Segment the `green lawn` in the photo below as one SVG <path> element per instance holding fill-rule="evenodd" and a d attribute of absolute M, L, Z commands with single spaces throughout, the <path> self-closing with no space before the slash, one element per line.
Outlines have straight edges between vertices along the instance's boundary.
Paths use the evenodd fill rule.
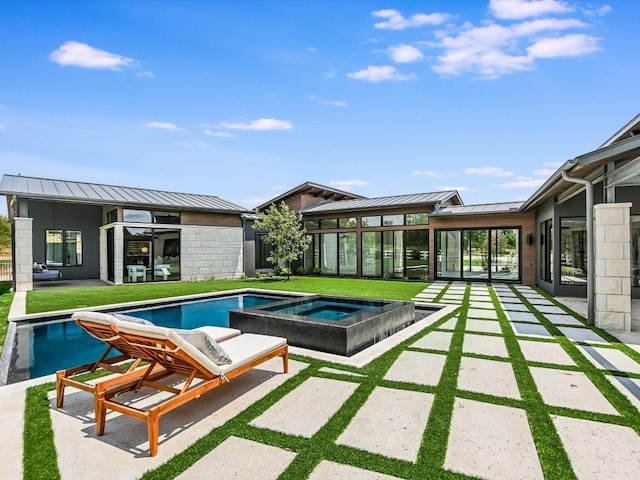
<path fill-rule="evenodd" d="M 109 286 L 32 291 L 27 293 L 27 314 L 70 309 L 77 309 L 126 302 L 157 299 L 176 296 L 249 288 L 296 292 L 314 293 L 369 298 L 378 298 L 394 300 L 410 300 L 418 293 L 427 287 L 427 283 L 396 281 L 319 277 L 293 277 L 289 280 L 277 278 L 265 279 L 225 280 L 194 282 L 179 282 Z"/>

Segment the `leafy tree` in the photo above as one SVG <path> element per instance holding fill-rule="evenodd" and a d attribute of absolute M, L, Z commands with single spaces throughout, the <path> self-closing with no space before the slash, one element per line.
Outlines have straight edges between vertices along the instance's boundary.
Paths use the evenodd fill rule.
<path fill-rule="evenodd" d="M 303 227 L 301 214 L 290 209 L 285 203 L 281 202 L 279 206 L 272 204 L 266 212 L 256 212 L 258 217 L 253 226 L 255 230 L 267 232 L 264 238 L 265 242 L 271 245 L 272 249 L 271 253 L 267 260 L 274 265 L 274 270 L 279 271 L 282 265 L 287 265 L 287 280 L 290 280 L 291 262 L 301 257 L 311 242 L 311 238 Z"/>
<path fill-rule="evenodd" d="M 3 215 L 0 215 L 0 253 L 5 254 L 10 251 L 11 243 L 11 226 L 7 217 Z"/>

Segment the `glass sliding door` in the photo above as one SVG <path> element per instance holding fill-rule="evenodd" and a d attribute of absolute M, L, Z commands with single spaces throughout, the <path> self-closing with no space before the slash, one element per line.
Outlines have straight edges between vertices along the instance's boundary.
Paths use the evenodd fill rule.
<path fill-rule="evenodd" d="M 428 276 L 429 258 L 429 243 L 428 230 L 409 230 L 405 232 L 405 266 L 407 279 L 412 280 L 423 280 Z"/>
<path fill-rule="evenodd" d="M 131 283 L 176 280 L 180 280 L 180 231 L 176 229 L 160 229 L 137 227 L 124 227 L 124 283 Z"/>
<path fill-rule="evenodd" d="M 362 232 L 362 276 L 369 277 L 382 277 L 382 232 Z"/>
<path fill-rule="evenodd" d="M 489 230 L 465 230 L 463 233 L 463 278 L 468 279 L 489 279 Z"/>
<path fill-rule="evenodd" d="M 340 275 L 353 276 L 357 275 L 357 269 L 356 262 L 357 264 L 356 243 L 356 232 L 346 232 L 344 233 L 340 233 L 338 237 L 339 245 L 339 264 L 338 266 Z"/>
<path fill-rule="evenodd" d="M 560 223 L 560 254 L 561 284 L 586 284 L 587 280 L 586 229 L 586 217 L 574 217 L 572 218 L 561 218 Z"/>
<path fill-rule="evenodd" d="M 337 275 L 338 271 L 337 240 L 337 233 L 331 233 L 329 234 L 320 234 L 321 240 L 321 273 L 329 275 Z"/>
<path fill-rule="evenodd" d="M 453 231 L 441 231 L 437 232 L 437 248 L 438 252 L 437 267 L 437 276 L 442 278 L 459 279 L 461 276 L 461 231 L 455 230 Z"/>
<path fill-rule="evenodd" d="M 502 280 L 519 280 L 519 230 L 515 229 L 493 229 L 491 232 L 491 278 Z"/>

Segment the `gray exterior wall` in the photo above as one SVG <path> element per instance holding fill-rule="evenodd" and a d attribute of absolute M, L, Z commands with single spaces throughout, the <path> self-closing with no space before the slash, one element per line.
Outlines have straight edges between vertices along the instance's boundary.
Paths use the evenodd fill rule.
<path fill-rule="evenodd" d="M 28 212 L 33 221 L 32 227 L 33 239 L 32 243 L 33 253 L 33 261 L 40 263 L 45 262 L 45 234 L 46 230 L 54 229 L 82 231 L 82 241 L 83 265 L 72 267 L 55 267 L 63 273 L 63 278 L 70 280 L 100 278 L 100 233 L 99 228 L 102 223 L 102 206 L 97 206 L 48 202 L 29 200 Z"/>

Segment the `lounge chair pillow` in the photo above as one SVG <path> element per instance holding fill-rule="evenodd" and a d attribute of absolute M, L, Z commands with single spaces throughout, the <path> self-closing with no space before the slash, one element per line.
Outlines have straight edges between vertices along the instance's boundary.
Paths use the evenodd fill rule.
<path fill-rule="evenodd" d="M 183 329 L 174 329 L 178 335 L 197 349 L 213 362 L 218 365 L 232 364 L 232 360 L 220 345 L 209 335 L 202 331 Z"/>
<path fill-rule="evenodd" d="M 145 319 L 128 315 L 116 313 L 112 315 L 118 320 L 138 324 L 151 326 L 155 324 Z"/>

